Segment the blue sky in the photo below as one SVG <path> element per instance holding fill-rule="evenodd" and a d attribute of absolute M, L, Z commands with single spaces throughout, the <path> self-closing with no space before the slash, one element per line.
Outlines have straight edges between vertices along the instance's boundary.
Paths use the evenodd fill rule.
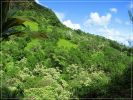
<path fill-rule="evenodd" d="M 133 7 L 132 0 L 35 0 L 42 5 L 47 7 L 53 10 L 61 21 L 64 24 L 69 27 L 73 29 L 80 29 L 86 32 L 88 32 L 94 34 L 103 36 L 109 39 L 115 40 L 126 45 L 130 45 L 128 41 L 133 41 L 132 25 L 129 19 L 128 12 L 129 9 L 133 9 Z"/>

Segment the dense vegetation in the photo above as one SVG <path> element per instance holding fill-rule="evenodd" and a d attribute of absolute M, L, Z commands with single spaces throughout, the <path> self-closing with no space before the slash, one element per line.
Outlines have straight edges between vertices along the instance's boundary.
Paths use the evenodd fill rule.
<path fill-rule="evenodd" d="M 41 6 L 33 2 L 21 3 L 17 2 L 12 4 L 10 11 L 12 17 L 18 17 L 22 18 L 25 17 L 33 20 L 27 20 L 23 23 L 25 27 L 21 26 L 15 26 L 8 29 L 9 30 L 16 30 L 12 31 L 12 35 L 10 35 L 1 39 L 1 46 L 0 51 L 1 59 L 0 57 L 1 65 L 0 63 L 1 68 L 0 73 L 1 77 L 0 80 L 2 85 L 1 89 L 2 97 L 1 99 L 7 98 L 16 98 L 18 99 L 25 98 L 41 100 L 67 100 L 71 98 L 73 99 L 88 98 L 131 98 L 131 90 L 132 92 L 131 83 L 132 79 L 131 78 L 132 66 L 133 62 L 132 55 L 132 48 L 127 47 L 114 41 L 109 40 L 102 37 L 83 32 L 80 30 L 73 30 L 65 26 L 61 23 L 53 12 L 49 9 Z"/>

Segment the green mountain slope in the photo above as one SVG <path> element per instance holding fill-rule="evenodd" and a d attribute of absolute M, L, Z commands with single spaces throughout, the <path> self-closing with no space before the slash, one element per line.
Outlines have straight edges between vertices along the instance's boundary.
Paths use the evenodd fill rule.
<path fill-rule="evenodd" d="M 12 17 L 18 16 L 27 18 L 32 19 L 24 22 L 25 27 L 19 26 L 13 27 L 10 29 L 18 31 L 11 35 L 1 41 L 0 55 L 1 55 L 0 61 L 1 71 L 0 69 L 1 80 L 2 88 L 1 86 L 2 99 L 7 98 L 27 99 L 43 100 L 67 100 L 71 99 L 92 98 L 131 98 L 131 69 L 133 62 L 132 57 L 132 48 L 127 47 L 118 43 L 114 41 L 109 40 L 102 37 L 83 32 L 80 30 L 73 30 L 63 25 L 59 20 L 51 9 L 41 6 L 31 1 L 35 0 L 27 0 L 27 2 L 18 2 L 12 3 L 11 10 L 10 10 Z"/>

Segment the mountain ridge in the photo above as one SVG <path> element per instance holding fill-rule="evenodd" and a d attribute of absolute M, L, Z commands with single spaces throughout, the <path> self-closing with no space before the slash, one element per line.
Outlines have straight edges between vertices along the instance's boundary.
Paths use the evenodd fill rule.
<path fill-rule="evenodd" d="M 28 2 L 21 3 L 19 2 L 12 5 L 10 11 L 15 11 L 15 14 L 13 16 L 32 18 L 31 17 L 35 20 L 29 20 L 24 23 L 25 27 L 20 26 L 12 27 L 12 29 L 18 31 L 17 33 L 9 36 L 1 42 L 2 47 L 0 48 L 1 62 L 1 68 L 0 75 L 2 75 L 0 79 L 2 83 L 2 89 L 0 89 L 2 94 L 2 98 L 12 98 L 23 99 L 27 98 L 31 99 L 62 100 L 68 100 L 72 98 L 76 99 L 89 98 L 126 98 L 130 98 L 131 91 L 131 68 L 133 63 L 132 56 L 132 48 L 127 47 L 116 42 L 105 38 L 100 36 L 93 35 L 79 30 L 73 30 L 67 27 L 61 23 L 53 11 L 48 8 L 41 6 L 33 2 L 36 0 L 27 0 Z"/>

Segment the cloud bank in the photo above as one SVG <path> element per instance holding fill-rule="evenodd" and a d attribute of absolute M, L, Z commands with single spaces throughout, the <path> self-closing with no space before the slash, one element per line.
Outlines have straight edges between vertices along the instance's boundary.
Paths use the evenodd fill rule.
<path fill-rule="evenodd" d="M 110 26 L 112 18 L 112 14 L 108 13 L 104 15 L 101 15 L 97 12 L 91 12 L 89 15 L 88 19 L 84 22 L 84 26 L 88 29 L 85 31 L 89 32 L 90 30 L 94 33 L 98 35 L 100 35 L 109 39 L 117 41 L 120 43 L 124 44 L 128 46 L 130 46 L 131 43 L 128 42 L 133 41 L 133 37 L 132 39 L 131 36 L 128 35 L 121 32 L 121 30 L 119 30 L 115 27 L 113 28 Z M 125 22 L 118 18 L 116 18 L 113 20 L 117 23 L 116 24 L 130 25 L 130 23 L 128 22 L 129 21 Z M 116 14 L 117 10 L 116 8 L 111 8 L 110 10 L 111 12 L 115 12 Z M 93 30 L 90 29 L 94 28 L 93 29 Z"/>
<path fill-rule="evenodd" d="M 78 24 L 72 23 L 72 21 L 70 20 L 67 20 L 63 21 L 63 24 L 67 26 L 68 27 L 72 28 L 73 29 L 77 29 L 75 30 L 80 29 L 80 25 Z"/>
<path fill-rule="evenodd" d="M 65 20 L 65 14 L 60 12 L 56 12 L 55 10 L 56 17 L 57 16 L 63 24 L 70 28 L 77 30 L 77 29 L 81 29 L 80 24 L 74 23 L 69 19 Z"/>
<path fill-rule="evenodd" d="M 115 8 L 110 8 L 110 11 L 114 13 L 117 13 L 118 10 Z"/>
<path fill-rule="evenodd" d="M 112 16 L 111 15 L 110 13 L 106 14 L 107 15 L 102 15 L 102 16 L 97 12 L 91 12 L 89 16 L 89 20 L 88 18 L 85 23 L 84 24 L 84 25 L 89 26 L 94 26 L 92 25 L 97 26 L 107 26 L 108 25 L 110 21 Z"/>

